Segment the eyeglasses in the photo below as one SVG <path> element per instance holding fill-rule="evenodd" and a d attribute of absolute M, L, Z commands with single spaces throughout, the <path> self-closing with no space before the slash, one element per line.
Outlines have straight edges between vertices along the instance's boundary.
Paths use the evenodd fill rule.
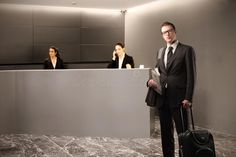
<path fill-rule="evenodd" d="M 160 33 L 162 33 L 162 35 L 166 35 L 174 32 L 174 29 L 169 29 L 171 30 L 168 30 Z"/>

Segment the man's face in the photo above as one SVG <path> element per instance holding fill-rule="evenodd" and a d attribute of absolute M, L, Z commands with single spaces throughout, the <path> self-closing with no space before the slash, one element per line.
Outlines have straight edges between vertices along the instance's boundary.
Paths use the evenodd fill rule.
<path fill-rule="evenodd" d="M 164 26 L 161 28 L 161 31 L 163 38 L 166 42 L 167 43 L 171 44 L 175 39 L 176 41 L 176 33 L 174 29 L 173 30 L 172 26 L 168 25 Z"/>

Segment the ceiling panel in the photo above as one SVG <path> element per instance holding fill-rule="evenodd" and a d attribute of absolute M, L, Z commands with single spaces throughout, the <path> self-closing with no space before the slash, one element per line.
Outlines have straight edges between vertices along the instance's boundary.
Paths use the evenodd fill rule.
<path fill-rule="evenodd" d="M 109 9 L 120 9 L 122 10 L 137 6 L 152 2 L 158 0 L 0 0 L 0 3 L 17 4 L 37 5 L 54 6 L 74 7 L 85 8 L 90 8 Z"/>

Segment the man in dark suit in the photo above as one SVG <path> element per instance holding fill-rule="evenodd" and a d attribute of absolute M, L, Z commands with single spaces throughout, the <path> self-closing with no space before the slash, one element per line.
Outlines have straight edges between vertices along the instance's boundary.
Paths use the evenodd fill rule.
<path fill-rule="evenodd" d="M 173 120 L 175 123 L 176 130 L 178 134 L 187 130 L 188 126 L 188 122 L 187 109 L 191 104 L 194 90 L 196 70 L 195 58 L 195 54 L 194 50 L 191 46 L 185 45 L 179 42 L 176 38 L 176 30 L 174 24 L 168 22 L 164 22 L 161 27 L 162 36 L 166 43 L 166 45 L 161 52 L 161 57 L 157 61 L 157 67 L 159 71 L 160 75 L 160 81 L 162 88 L 162 95 L 161 99 L 163 99 L 162 103 L 158 103 L 156 107 L 158 108 L 161 128 L 162 149 L 164 157 L 174 157 L 175 152 L 174 139 L 174 127 Z M 148 86 L 153 88 L 157 88 L 157 83 L 152 79 L 148 81 Z M 182 107 L 184 124 L 182 124 L 181 118 L 181 114 L 180 110 Z"/>
<path fill-rule="evenodd" d="M 117 43 L 115 46 L 115 50 L 113 52 L 113 56 L 111 61 L 108 65 L 107 67 L 110 68 L 117 68 L 122 69 L 120 68 L 125 68 L 129 69 L 134 68 L 134 62 L 133 57 L 128 55 L 125 53 L 125 49 L 124 44 L 120 43 Z"/>

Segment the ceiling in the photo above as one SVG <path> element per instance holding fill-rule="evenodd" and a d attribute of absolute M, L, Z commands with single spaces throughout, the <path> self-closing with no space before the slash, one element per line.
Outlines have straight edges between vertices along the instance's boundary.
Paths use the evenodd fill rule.
<path fill-rule="evenodd" d="M 0 0 L 0 3 L 17 4 L 30 5 L 34 5 L 53 6 L 74 7 L 85 8 L 89 8 L 108 9 L 117 9 L 122 10 L 130 8 L 141 5 L 152 2 L 156 1 L 158 0 Z"/>

